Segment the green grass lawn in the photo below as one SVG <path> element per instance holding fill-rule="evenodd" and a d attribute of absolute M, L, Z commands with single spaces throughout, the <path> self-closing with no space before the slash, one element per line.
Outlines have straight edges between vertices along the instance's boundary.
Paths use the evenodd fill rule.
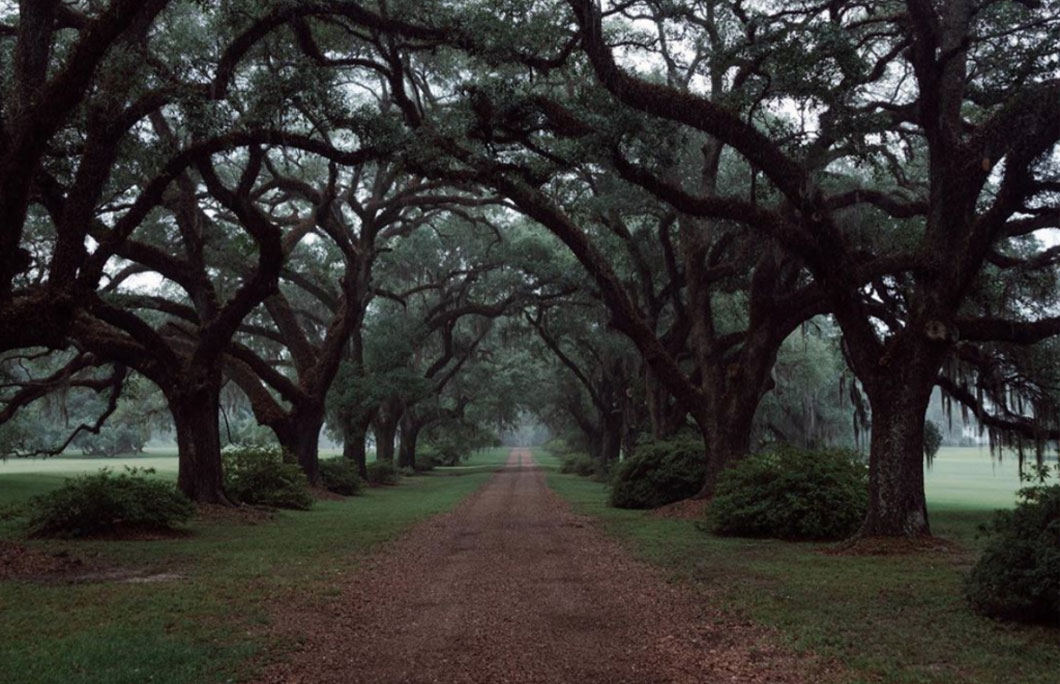
<path fill-rule="evenodd" d="M 1011 507 L 1015 504 L 1017 491 L 1021 486 L 1019 475 L 1018 457 L 1015 453 L 1003 452 L 999 461 L 986 447 L 941 447 L 931 468 L 925 470 L 925 489 L 928 500 L 936 509 L 975 510 L 991 510 Z M 1028 457 L 1033 463 L 1033 456 L 1028 453 Z M 1055 455 L 1051 460 L 1055 464 Z"/>
<path fill-rule="evenodd" d="M 642 558 L 667 570 L 675 580 L 689 582 L 704 600 L 735 615 L 778 628 L 782 637 L 793 647 L 837 659 L 852 672 L 850 682 L 1056 684 L 1060 670 L 1060 639 L 1053 629 L 1006 625 L 973 615 L 962 597 L 962 581 L 983 541 L 976 539 L 976 527 L 990 518 L 987 500 L 1012 505 L 1019 484 L 1013 463 L 1010 473 L 993 477 L 987 453 L 980 462 L 964 449 L 941 456 L 928 478 L 929 507 L 934 532 L 960 544 L 963 550 L 902 556 L 838 556 L 821 553 L 823 545 L 714 537 L 698 528 L 696 522 L 655 517 L 648 513 L 608 508 L 605 486 L 577 476 L 549 473 L 549 484 L 580 512 L 597 518 L 606 530 Z M 550 467 L 555 462 L 539 451 L 534 456 Z M 961 458 L 970 471 L 964 473 Z"/>
<path fill-rule="evenodd" d="M 20 541 L 35 549 L 75 554 L 98 566 L 131 568 L 179 574 L 185 579 L 151 584 L 104 582 L 83 583 L 0 581 L 0 681 L 24 684 L 153 684 L 239 681 L 251 675 L 263 659 L 281 656 L 288 645 L 271 642 L 267 629 L 270 602 L 297 594 L 301 599 L 326 596 L 337 591 L 332 580 L 357 562 L 379 543 L 393 538 L 417 521 L 449 509 L 481 485 L 507 456 L 506 448 L 477 453 L 459 469 L 440 468 L 428 475 L 402 479 L 400 486 L 370 489 L 362 496 L 339 501 L 321 501 L 309 512 L 280 512 L 274 520 L 252 525 L 234 522 L 194 521 L 187 537 L 154 541 Z M 10 473 L 0 464 L 0 509 L 60 485 L 64 475 L 95 471 L 99 465 L 79 459 L 66 471 L 56 458 L 36 472 Z M 18 519 L 0 520 L 0 538 L 19 539 Z"/>

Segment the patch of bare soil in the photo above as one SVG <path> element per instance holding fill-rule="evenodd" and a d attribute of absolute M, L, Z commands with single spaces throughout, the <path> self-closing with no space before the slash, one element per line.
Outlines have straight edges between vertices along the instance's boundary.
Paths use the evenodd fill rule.
<path fill-rule="evenodd" d="M 346 497 L 330 491 L 322 487 L 314 487 L 310 489 L 314 498 L 318 500 L 337 501 L 345 500 Z"/>
<path fill-rule="evenodd" d="M 224 524 L 245 524 L 252 525 L 269 521 L 275 517 L 275 511 L 266 508 L 246 505 L 230 506 L 215 504 L 205 504 L 199 503 L 197 507 L 197 518 L 203 521 Z"/>
<path fill-rule="evenodd" d="M 962 553 L 966 551 L 958 544 L 941 538 L 930 536 L 907 538 L 877 537 L 862 537 L 847 541 L 835 546 L 828 547 L 821 549 L 821 553 L 828 555 L 868 556 L 885 556 L 942 553 Z"/>
<path fill-rule="evenodd" d="M 686 520 L 703 519 L 710 501 L 703 499 L 687 499 L 659 507 L 651 511 L 652 517 Z"/>
<path fill-rule="evenodd" d="M 332 599 L 276 601 L 274 617 L 278 637 L 299 646 L 288 660 L 268 665 L 262 684 L 384 683 L 388 684 L 469 683 L 685 684 L 713 682 L 784 683 L 827 681 L 835 676 L 833 666 L 783 650 L 768 631 L 749 623 L 736 621 L 684 586 L 668 583 L 658 571 L 631 558 L 618 544 L 604 536 L 592 521 L 572 514 L 565 502 L 549 490 L 527 451 L 513 450 L 507 467 L 450 513 L 426 521 L 355 570 L 338 576 L 342 594 Z"/>
<path fill-rule="evenodd" d="M 85 564 L 82 560 L 66 552 L 50 552 L 29 548 L 21 544 L 6 540 L 0 540 L 0 580 L 23 579 L 36 579 L 44 577 L 52 577 L 84 571 Z"/>

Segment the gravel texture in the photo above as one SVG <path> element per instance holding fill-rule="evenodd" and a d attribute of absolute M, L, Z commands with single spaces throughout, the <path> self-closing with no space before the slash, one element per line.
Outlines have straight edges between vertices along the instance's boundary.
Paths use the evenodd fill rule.
<path fill-rule="evenodd" d="M 279 635 L 297 645 L 290 659 L 270 665 L 261 683 L 445 683 L 639 684 L 733 682 L 813 682 L 830 679 L 831 667 L 776 647 L 770 635 L 757 626 L 735 622 L 688 588 L 667 582 L 658 572 L 634 559 L 586 519 L 572 514 L 566 504 L 547 488 L 544 473 L 534 466 L 529 450 L 513 450 L 507 466 L 452 512 L 428 520 L 341 579 L 341 595 L 325 601 L 285 601 L 275 609 Z"/>

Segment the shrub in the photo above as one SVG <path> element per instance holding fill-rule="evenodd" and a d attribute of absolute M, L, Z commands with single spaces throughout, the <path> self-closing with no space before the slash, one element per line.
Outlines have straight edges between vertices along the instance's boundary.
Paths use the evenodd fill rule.
<path fill-rule="evenodd" d="M 452 439 L 437 439 L 437 438 L 417 448 L 417 469 L 422 456 L 427 457 L 422 460 L 431 463 L 435 466 L 456 466 L 470 454 L 466 445 Z"/>
<path fill-rule="evenodd" d="M 122 528 L 159 530 L 170 528 L 189 519 L 195 512 L 194 505 L 169 482 L 146 477 L 153 470 L 127 469 L 124 473 L 116 475 L 106 468 L 93 475 L 84 475 L 68 480 L 62 487 L 46 494 L 35 497 L 29 501 L 29 532 L 34 536 L 76 537 L 113 531 Z"/>
<path fill-rule="evenodd" d="M 348 459 L 339 457 L 321 460 L 319 464 L 322 484 L 329 491 L 346 496 L 351 496 L 359 494 L 362 486 L 362 481 L 358 472 L 356 464 Z"/>
<path fill-rule="evenodd" d="M 776 446 L 762 453 L 750 455 L 720 475 L 708 515 L 708 525 L 715 534 L 786 539 L 827 540 L 844 538 L 856 532 L 865 515 L 867 500 L 867 469 L 855 452 L 840 449 L 806 450 L 788 446 Z"/>
<path fill-rule="evenodd" d="M 1060 623 L 1060 484 L 1040 485 L 1020 490 L 1021 500 L 1014 510 L 997 512 L 988 530 L 993 536 L 980 559 L 971 571 L 966 584 L 966 595 L 976 611 L 992 617 L 1028 622 Z"/>
<path fill-rule="evenodd" d="M 618 464 L 613 475 L 610 502 L 612 506 L 622 508 L 654 508 L 690 497 L 697 493 L 702 486 L 705 475 L 705 461 L 702 441 L 694 438 L 676 438 L 637 446 L 636 453 Z"/>
<path fill-rule="evenodd" d="M 367 464 L 367 481 L 373 485 L 393 485 L 398 483 L 398 473 L 393 463 L 385 461 L 375 461 Z"/>
<path fill-rule="evenodd" d="M 585 454 L 579 453 L 564 453 L 559 456 L 561 460 L 560 472 L 567 474 L 575 474 L 581 476 L 591 476 L 595 474 L 596 470 L 596 465 L 591 457 Z"/>
<path fill-rule="evenodd" d="M 313 505 L 313 499 L 303 473 L 297 465 L 284 462 L 281 450 L 277 447 L 242 445 L 223 452 L 225 476 L 225 486 L 227 493 L 242 502 L 250 504 L 302 510 L 307 510 Z"/>
<path fill-rule="evenodd" d="M 571 453 L 575 450 L 571 448 L 566 440 L 557 437 L 549 440 L 543 444 L 541 448 L 555 457 L 560 458 L 567 454 Z"/>
<path fill-rule="evenodd" d="M 415 456 L 415 470 L 421 472 L 432 470 L 443 463 L 436 449 L 431 446 L 422 446 L 417 448 Z"/>
<path fill-rule="evenodd" d="M 398 473 L 402 476 L 407 477 L 411 477 L 416 476 L 417 472 L 414 467 L 408 466 L 403 466 L 398 469 Z"/>

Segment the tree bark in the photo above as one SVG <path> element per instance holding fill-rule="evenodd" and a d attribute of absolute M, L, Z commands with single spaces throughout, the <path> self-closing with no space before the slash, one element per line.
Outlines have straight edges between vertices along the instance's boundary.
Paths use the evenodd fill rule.
<path fill-rule="evenodd" d="M 286 451 L 294 457 L 311 485 L 316 486 L 321 484 L 319 461 L 319 437 L 324 421 L 324 415 L 323 406 L 312 409 L 300 411 L 290 417 L 290 441 L 286 441 L 282 445 Z"/>
<path fill-rule="evenodd" d="M 401 434 L 398 452 L 398 467 L 407 467 L 415 469 L 416 461 L 416 451 L 418 436 L 423 426 L 406 413 L 401 420 Z"/>
<path fill-rule="evenodd" d="M 872 413 L 869 467 L 869 498 L 866 518 L 859 532 L 860 537 L 883 536 L 900 536 L 911 537 L 929 535 L 930 530 L 924 490 L 923 453 L 924 420 L 933 386 L 932 374 L 910 368 L 910 372 L 898 372 L 889 378 L 879 379 L 867 386 Z"/>
<path fill-rule="evenodd" d="M 176 391 L 165 392 L 174 422 L 178 446 L 178 488 L 193 501 L 207 503 L 232 504 L 224 492 L 218 415 L 219 411 L 219 382 L 213 383 L 192 383 Z"/>
<path fill-rule="evenodd" d="M 380 416 L 376 419 L 373 427 L 376 443 L 376 461 L 393 463 L 395 454 L 395 437 L 398 425 L 397 418 L 385 417 Z"/>
<path fill-rule="evenodd" d="M 348 422 L 343 426 L 343 457 L 354 462 L 362 478 L 367 478 L 367 471 L 366 467 L 367 459 L 366 438 L 372 419 L 370 414 L 361 419 Z"/>
<path fill-rule="evenodd" d="M 714 494 L 718 478 L 723 470 L 744 457 L 750 452 L 751 430 L 755 411 L 742 406 L 742 402 L 737 402 L 729 398 L 728 406 L 715 414 L 696 421 L 699 426 L 708 426 L 701 431 L 706 452 L 706 474 L 703 486 L 694 498 L 701 499 L 711 498 Z"/>
<path fill-rule="evenodd" d="M 624 422 L 621 412 L 617 409 L 600 416 L 598 446 L 595 460 L 598 472 L 605 473 L 610 466 L 618 460 L 622 444 Z"/>

